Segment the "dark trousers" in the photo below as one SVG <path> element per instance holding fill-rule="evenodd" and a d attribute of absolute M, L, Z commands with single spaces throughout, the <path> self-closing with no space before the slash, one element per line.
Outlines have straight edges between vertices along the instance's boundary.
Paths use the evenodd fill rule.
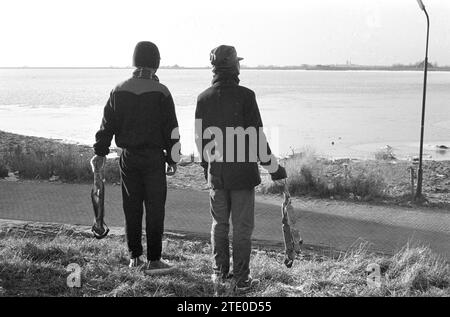
<path fill-rule="evenodd" d="M 229 272 L 230 264 L 229 237 L 230 218 L 230 214 L 233 227 L 233 235 L 232 239 L 233 253 L 233 270 L 234 278 L 239 282 L 247 279 L 250 272 L 249 266 L 250 262 L 251 244 L 251 238 L 254 227 L 254 212 L 255 194 L 254 189 L 239 190 L 210 189 L 210 209 L 213 221 L 211 231 L 212 250 L 214 258 L 213 268 L 215 273 L 223 275 Z"/>
<path fill-rule="evenodd" d="M 141 241 L 142 237 L 142 222 L 144 207 L 146 216 L 145 220 L 146 226 L 147 252 L 147 259 L 151 261 L 159 260 L 161 258 L 162 244 L 162 237 L 164 230 L 165 205 L 167 190 L 164 155 L 160 149 L 150 149 L 135 151 L 131 151 L 124 149 L 120 158 L 120 166 L 123 202 L 123 207 L 125 215 L 125 225 L 126 239 L 129 252 L 132 258 L 138 257 L 143 254 L 143 250 Z"/>

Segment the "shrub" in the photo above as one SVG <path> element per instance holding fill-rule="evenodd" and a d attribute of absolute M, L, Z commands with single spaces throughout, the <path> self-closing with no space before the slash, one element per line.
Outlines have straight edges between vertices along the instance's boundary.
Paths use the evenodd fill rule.
<path fill-rule="evenodd" d="M 396 160 L 396 156 L 394 155 L 392 147 L 388 146 L 386 146 L 386 148 L 381 149 L 378 151 L 374 153 L 375 159 L 378 160 L 387 161 L 392 160 Z"/>
<path fill-rule="evenodd" d="M 380 174 L 373 171 L 362 170 L 357 173 L 356 176 L 350 178 L 348 186 L 345 190 L 347 192 L 368 199 L 384 197 L 384 193 L 386 186 L 384 179 Z"/>
<path fill-rule="evenodd" d="M 310 152 L 305 154 L 296 156 L 286 160 L 285 165 L 288 174 L 287 185 L 290 192 L 293 196 L 310 195 L 320 197 L 342 196 L 347 197 L 351 195 L 360 197 L 366 200 L 377 198 L 384 197 L 386 185 L 384 177 L 375 171 L 369 170 L 369 167 L 360 166 L 353 171 L 345 168 L 343 164 L 320 159 L 316 157 Z M 277 182 L 268 182 L 262 184 L 262 191 L 265 193 L 271 193 L 275 194 L 282 193 L 284 189 L 284 184 Z M 347 163 L 347 167 L 350 167 Z"/>
<path fill-rule="evenodd" d="M 2 160 L 0 163 L 0 178 L 8 177 L 9 170 Z"/>
<path fill-rule="evenodd" d="M 17 145 L 11 148 L 4 156 L 4 162 L 9 165 L 11 171 L 18 171 L 21 178 L 28 179 L 48 179 L 54 176 L 58 176 L 60 180 L 71 182 L 91 182 L 93 178 L 90 163 L 91 155 L 91 151 L 83 150 L 78 145 L 62 144 L 55 144 L 55 145 L 43 148 Z M 105 168 L 105 177 L 108 182 L 118 182 L 120 178 L 119 170 L 117 160 L 107 160 Z"/>

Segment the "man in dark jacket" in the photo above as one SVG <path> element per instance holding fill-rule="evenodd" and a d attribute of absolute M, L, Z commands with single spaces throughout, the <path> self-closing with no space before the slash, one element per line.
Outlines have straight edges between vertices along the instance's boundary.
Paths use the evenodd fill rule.
<path fill-rule="evenodd" d="M 276 158 L 272 155 L 262 130 L 262 122 L 254 91 L 239 85 L 240 64 L 234 47 L 222 45 L 211 51 L 210 57 L 214 74 L 211 87 L 199 95 L 195 114 L 196 122 L 196 144 L 202 159 L 202 164 L 210 189 L 210 210 L 213 220 L 211 232 L 211 238 L 214 260 L 213 273 L 213 281 L 224 281 L 233 276 L 238 290 L 247 290 L 258 282 L 251 278 L 249 266 L 251 247 L 251 237 L 254 226 L 254 211 L 255 193 L 254 189 L 261 181 L 257 161 L 270 172 L 273 180 L 283 179 L 287 177 L 284 168 L 278 165 Z M 233 226 L 233 275 L 229 273 L 230 265 L 229 242 L 229 222 L 230 214 Z"/>
<path fill-rule="evenodd" d="M 123 148 L 119 163 L 120 169 L 127 244 L 131 259 L 129 267 L 145 267 L 147 274 L 164 273 L 171 269 L 170 265 L 161 260 L 162 244 L 162 237 L 164 229 L 165 205 L 167 188 L 166 181 L 166 175 L 173 175 L 176 171 L 176 164 L 179 159 L 179 143 L 178 126 L 173 99 L 168 89 L 160 83 L 155 73 L 159 66 L 160 56 L 157 46 L 150 42 L 139 42 L 136 46 L 133 58 L 133 64 L 136 68 L 131 78 L 121 83 L 112 91 L 105 107 L 100 129 L 96 134 L 96 141 L 94 145 L 95 155 L 92 160 L 97 165 L 103 165 L 114 135 L 117 147 Z M 141 241 L 142 229 L 143 205 L 145 205 L 146 218 L 147 264 L 142 256 L 143 252 Z M 166 171 L 166 162 L 168 166 Z"/>

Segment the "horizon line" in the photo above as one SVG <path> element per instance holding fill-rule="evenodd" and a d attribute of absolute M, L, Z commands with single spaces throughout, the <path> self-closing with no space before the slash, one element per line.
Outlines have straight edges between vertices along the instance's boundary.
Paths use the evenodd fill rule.
<path fill-rule="evenodd" d="M 287 69 L 285 70 L 292 69 L 304 70 L 313 69 L 359 69 L 357 68 L 367 69 L 420 69 L 423 62 L 405 64 L 397 63 L 390 65 L 374 65 L 352 64 L 312 64 L 290 65 L 261 65 L 253 66 L 241 65 L 241 69 Z M 0 69 L 134 69 L 137 67 L 131 66 L 31 66 L 25 65 L 23 66 L 0 66 Z M 176 65 L 167 65 L 161 66 L 157 69 L 211 69 L 213 66 L 185 66 L 174 64 Z M 434 65 L 429 61 L 430 69 L 450 69 L 450 65 Z"/>

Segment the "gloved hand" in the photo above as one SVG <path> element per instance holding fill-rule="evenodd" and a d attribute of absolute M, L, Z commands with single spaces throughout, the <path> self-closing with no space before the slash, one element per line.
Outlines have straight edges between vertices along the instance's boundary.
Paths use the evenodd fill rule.
<path fill-rule="evenodd" d="M 270 174 L 271 176 L 272 181 L 275 181 L 285 179 L 287 178 L 287 174 L 285 168 L 283 166 L 279 165 L 277 171 L 273 173 Z"/>
<path fill-rule="evenodd" d="M 177 164 L 170 164 L 172 165 L 168 165 L 166 169 L 166 175 L 168 176 L 172 176 L 176 173 L 177 169 Z"/>

